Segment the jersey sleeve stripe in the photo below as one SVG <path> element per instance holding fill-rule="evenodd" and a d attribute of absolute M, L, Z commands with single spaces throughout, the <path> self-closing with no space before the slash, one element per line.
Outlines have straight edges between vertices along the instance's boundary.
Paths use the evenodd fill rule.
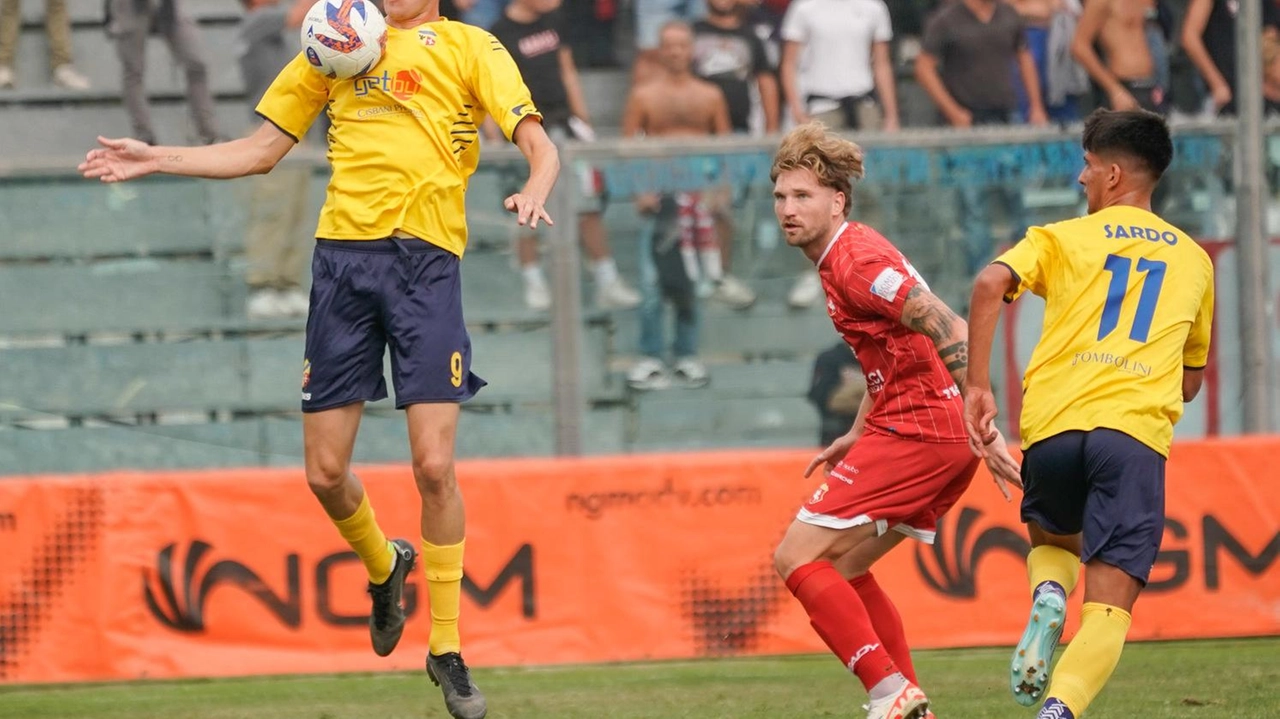
<path fill-rule="evenodd" d="M 992 264 L 999 265 L 1007 268 L 1012 275 L 1017 284 L 1021 286 L 1022 279 L 1018 272 L 1012 267 L 1006 263 L 998 260 L 991 263 Z M 1002 297 L 1005 303 L 1012 303 L 1015 299 L 1006 294 Z"/>
<path fill-rule="evenodd" d="M 299 143 L 299 138 L 285 129 L 276 121 L 259 111 L 254 112 L 265 121 L 271 124 L 287 136 L 292 139 L 295 143 Z"/>

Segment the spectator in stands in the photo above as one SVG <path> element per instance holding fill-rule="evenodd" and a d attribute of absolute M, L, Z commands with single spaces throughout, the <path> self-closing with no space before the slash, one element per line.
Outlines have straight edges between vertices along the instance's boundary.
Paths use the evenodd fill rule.
<path fill-rule="evenodd" d="M 675 308 L 675 332 L 671 375 L 686 387 L 706 386 L 710 378 L 704 365 L 697 359 L 699 330 L 696 284 L 702 274 L 714 280 L 722 275 L 713 219 L 701 192 L 682 192 L 663 195 L 647 194 L 636 197 L 637 210 L 648 217 L 648 226 L 640 237 L 641 293 L 639 350 L 644 357 L 628 371 L 628 385 L 643 390 L 667 387 L 671 380 L 664 362 L 663 300 L 670 300 Z M 622 130 L 625 137 L 690 137 L 727 134 L 731 130 L 727 102 L 717 86 L 692 75 L 693 34 L 689 24 L 672 20 L 660 29 L 660 56 L 664 76 L 632 88 L 624 113 Z"/>
<path fill-rule="evenodd" d="M 782 50 L 780 73 L 785 104 L 795 124 L 819 121 L 834 129 L 896 131 L 899 127 L 899 112 L 890 43 L 893 37 L 890 15 L 884 0 L 794 0 L 788 7 L 781 26 Z M 807 268 L 800 275 L 788 294 L 788 305 L 797 309 L 812 306 L 822 295 L 821 282 L 815 269 Z"/>
<path fill-rule="evenodd" d="M 888 9 L 883 0 L 796 0 L 788 7 L 780 34 L 784 42 L 780 72 L 785 101 L 794 121 L 799 125 L 815 119 L 834 129 L 879 130 L 897 130 L 899 126 L 898 104 L 889 44 L 893 37 Z"/>
<path fill-rule="evenodd" d="M 779 106 L 777 81 L 769 62 L 765 45 L 745 20 L 745 6 L 738 0 L 709 0 L 707 17 L 694 22 L 694 46 L 693 63 L 694 75 L 718 85 L 727 103 L 732 132 L 744 134 L 777 131 Z M 751 188 L 726 186 L 717 189 L 708 198 L 715 220 L 725 275 L 711 288 L 710 297 L 736 309 L 748 309 L 756 300 L 756 293 L 740 280 L 728 273 L 736 234 L 734 216 L 735 206 L 739 207 Z"/>
<path fill-rule="evenodd" d="M 741 0 L 745 15 L 744 22 L 763 43 L 769 68 L 776 74 L 780 66 L 782 41 L 780 35 L 782 19 L 789 4 L 789 0 Z M 779 108 L 779 124 L 781 127 L 783 114 L 782 95 L 780 89 L 778 94 Z"/>
<path fill-rule="evenodd" d="M 45 0 L 45 19 L 53 81 L 56 85 L 73 90 L 87 90 L 90 86 L 89 80 L 74 68 L 73 63 L 70 21 L 66 0 Z M 0 88 L 12 88 L 15 84 L 14 64 L 22 21 L 21 0 L 2 0 L 0 4 Z"/>
<path fill-rule="evenodd" d="M 185 69 L 187 96 L 199 143 L 212 144 L 220 140 L 209 82 L 208 64 L 195 21 L 187 14 L 182 0 L 107 0 L 106 32 L 114 39 L 123 70 L 122 78 L 124 101 L 133 127 L 134 137 L 149 144 L 156 142 L 145 84 L 146 44 L 149 35 L 155 33 L 164 37 L 172 55 Z"/>
<path fill-rule="evenodd" d="M 745 8 L 740 0 L 709 0 L 707 16 L 693 23 L 694 38 L 693 65 L 694 74 L 717 85 L 727 101 L 732 132 L 745 134 L 772 133 L 778 131 L 778 84 L 768 60 L 765 44 L 745 22 Z M 763 124 L 753 128 L 751 122 L 754 106 L 753 91 L 758 99 Z"/>
<path fill-rule="evenodd" d="M 1213 110 L 1222 115 L 1234 115 L 1236 111 L 1236 19 L 1240 0 L 1190 0 L 1182 25 L 1181 44 L 1206 85 Z M 1272 0 L 1261 0 L 1264 34 L 1276 34 L 1280 29 L 1280 7 Z"/>
<path fill-rule="evenodd" d="M 309 304 L 308 297 L 301 289 L 314 243 L 308 218 L 311 176 L 310 166 L 282 164 L 272 172 L 253 177 L 245 243 L 248 266 L 246 279 L 249 289 L 246 313 L 251 320 L 306 316 Z M 313 0 L 294 0 L 290 5 L 281 0 L 243 0 L 246 11 L 240 27 L 238 54 L 250 118 L 257 119 L 255 108 L 273 80 L 298 52 L 297 32 Z"/>
<path fill-rule="evenodd" d="M 1153 52 L 1148 40 L 1147 26 L 1149 17 L 1153 22 L 1158 13 L 1155 0 L 1090 0 L 1085 5 L 1072 46 L 1072 54 L 1107 95 L 1109 107 L 1113 110 L 1143 109 L 1163 114 L 1168 111 L 1167 89 L 1159 79 L 1168 72 L 1162 72 L 1156 62 L 1157 53 Z M 1094 50 L 1095 41 L 1099 44 L 1106 57 L 1105 63 Z M 1158 42 L 1164 42 L 1157 32 Z"/>
<path fill-rule="evenodd" d="M 1280 115 L 1280 34 L 1274 33 L 1264 33 L 1261 46 L 1262 57 L 1264 109 L 1264 116 L 1271 117 Z M 1269 184 L 1274 188 L 1280 188 L 1280 184 L 1273 180 Z"/>
<path fill-rule="evenodd" d="M 660 57 L 661 52 L 659 46 L 661 30 L 674 20 L 689 23 L 706 16 L 706 0 L 635 0 L 635 42 L 637 54 L 633 63 L 633 85 L 643 84 L 652 79 L 666 77 L 667 70 Z"/>
<path fill-rule="evenodd" d="M 1001 0 L 956 0 L 940 7 L 927 22 L 921 49 L 915 64 L 916 77 L 949 125 L 957 128 L 1007 124 L 1015 120 L 1016 100 L 1013 84 L 1015 63 L 1029 101 L 1028 120 L 1033 125 L 1046 125 L 1048 120 L 1042 101 L 1034 60 L 1027 47 L 1023 22 L 1016 10 Z M 967 271 L 971 276 L 989 262 L 994 250 L 994 238 L 987 208 L 987 194 L 994 194 L 1005 206 L 1011 219 L 1010 238 L 1022 237 L 1026 222 L 1020 187 L 1006 183 L 988 184 L 991 177 L 975 177 L 959 182 L 959 198 Z"/>
<path fill-rule="evenodd" d="M 1080 0 L 1011 0 L 1011 4 L 1024 22 L 1027 44 L 1034 61 L 1047 115 L 1053 123 L 1067 124 L 1080 119 L 1079 99 L 1090 90 L 1088 74 L 1071 55 L 1071 48 L 1082 12 Z M 1029 119 L 1030 104 L 1024 86 L 1020 79 L 1013 84 L 1017 97 L 1019 117 L 1025 121 Z"/>
<path fill-rule="evenodd" d="M 915 71 L 917 80 L 933 101 L 947 123 L 955 128 L 1010 123 L 1017 107 L 1010 67 L 1016 65 L 1029 100 L 1028 121 L 1036 126 L 1046 124 L 1047 120 L 1034 61 L 1027 47 L 1022 19 L 1012 7 L 1001 0 L 957 0 L 940 7 L 927 22 L 921 51 L 916 60 Z"/>
<path fill-rule="evenodd" d="M 576 64 L 580 67 L 602 68 L 615 68 L 620 65 L 615 49 L 615 28 L 620 2 L 616 0 L 565 0 L 564 11 L 566 17 L 564 42 L 572 48 Z"/>
<path fill-rule="evenodd" d="M 819 446 L 828 447 L 839 437 L 847 434 L 855 419 L 861 403 L 866 393 L 866 382 L 856 357 L 847 344 L 842 341 L 819 354 L 814 363 L 810 385 L 807 397 L 817 410 L 820 417 Z"/>
<path fill-rule="evenodd" d="M 588 109 L 570 47 L 564 43 L 560 0 L 512 0 L 501 17 L 493 24 L 492 32 L 510 52 L 529 88 L 534 102 L 542 113 L 544 127 L 553 141 L 560 142 L 567 139 L 590 140 L 594 138 Z M 640 303 L 640 297 L 619 275 L 609 244 L 602 214 L 605 207 L 602 181 L 594 169 L 581 165 L 575 169 L 577 182 L 563 185 L 561 191 L 580 191 L 579 236 L 593 271 L 596 286 L 595 303 L 603 309 L 632 309 Z M 517 242 L 517 253 L 524 282 L 525 304 L 532 309 L 544 310 L 550 307 L 551 298 L 545 275 L 538 259 L 537 232 L 523 231 Z M 503 195 L 517 192 L 524 179 L 513 165 L 503 179 L 510 185 Z M 497 140 L 502 136 L 493 122 L 486 122 L 484 131 L 489 139 Z"/>

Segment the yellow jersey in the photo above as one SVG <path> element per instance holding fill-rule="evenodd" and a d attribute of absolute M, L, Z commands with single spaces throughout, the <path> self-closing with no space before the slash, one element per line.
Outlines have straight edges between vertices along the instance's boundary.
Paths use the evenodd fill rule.
<path fill-rule="evenodd" d="M 1045 299 L 1044 327 L 1023 378 L 1022 448 L 1065 431 L 1107 428 L 1124 432 L 1167 457 L 1176 421 L 1182 416 L 1182 368 L 1203 368 L 1207 362 L 1214 300 L 1213 266 L 1207 253 L 1187 235 L 1149 211 L 1130 206 L 1113 206 L 1080 218 L 1031 229 L 1023 240 L 994 261 L 1008 267 L 1016 276 L 1018 287 L 1004 299 L 1010 303 L 1027 289 Z"/>
<path fill-rule="evenodd" d="M 467 242 L 464 195 L 479 158 L 477 130 L 489 114 L 509 140 L 522 119 L 539 115 L 512 57 L 496 38 L 480 28 L 442 19 L 408 29 L 388 27 L 386 46 L 380 61 L 362 76 L 345 80 L 331 79 L 311 68 L 301 53 L 278 75 L 257 106 L 258 114 L 295 139 L 302 137 L 326 104 L 332 125 L 328 135 L 328 153 L 332 174 L 315 236 L 334 240 L 365 240 L 386 238 L 399 230 L 432 243 L 461 257 Z"/>

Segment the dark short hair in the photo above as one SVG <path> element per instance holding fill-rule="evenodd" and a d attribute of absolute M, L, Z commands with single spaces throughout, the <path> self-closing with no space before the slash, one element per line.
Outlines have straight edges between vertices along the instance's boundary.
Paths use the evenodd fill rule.
<path fill-rule="evenodd" d="M 1139 162 L 1148 170 L 1154 179 L 1158 180 L 1171 163 L 1173 155 L 1173 147 L 1168 125 L 1162 116 L 1145 110 L 1113 111 L 1099 108 L 1086 117 L 1082 143 L 1083 149 L 1096 155 L 1111 154 L 1121 154 Z"/>

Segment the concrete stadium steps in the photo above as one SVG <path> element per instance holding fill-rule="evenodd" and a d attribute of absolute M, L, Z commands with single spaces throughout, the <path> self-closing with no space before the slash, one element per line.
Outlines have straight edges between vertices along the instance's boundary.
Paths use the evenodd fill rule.
<path fill-rule="evenodd" d="M 46 425 L 56 417 L 148 417 L 165 414 L 189 414 L 290 412 L 298 410 L 300 374 L 304 352 L 302 335 L 295 333 L 283 337 L 244 339 L 199 339 L 190 341 L 18 348 L 3 350 L 5 373 L 25 379 L 0 387 L 0 422 Z M 548 408 L 552 402 L 552 350 L 549 328 L 529 331 L 479 334 L 473 338 L 475 372 L 491 383 L 474 399 L 474 405 L 509 408 L 527 404 Z M 605 372 L 609 338 L 606 327 L 589 327 L 584 335 L 582 365 L 589 403 L 617 404 L 623 397 L 622 383 Z M 383 367 L 393 401 L 388 358 Z"/>
<path fill-rule="evenodd" d="M 0 285 L 3 289 L 5 310 L 0 316 L 0 334 L 78 334 L 106 329 L 126 330 L 156 326 L 173 326 L 177 320 L 195 325 L 243 316 L 243 282 L 233 278 L 211 261 L 130 260 L 81 266 L 67 265 L 0 266 Z"/>
<path fill-rule="evenodd" d="M 758 283 L 766 288 L 777 287 L 775 291 L 761 292 L 769 297 L 747 312 L 737 312 L 706 301 L 703 308 L 700 355 L 711 364 L 728 364 L 767 359 L 787 359 L 812 356 L 832 345 L 837 339 L 828 316 L 819 306 L 800 311 L 787 310 L 779 296 L 789 284 L 789 280 Z M 634 356 L 637 352 L 639 326 L 637 313 L 620 313 L 615 316 L 615 343 L 621 355 Z M 669 309 L 664 317 L 668 343 L 672 337 L 672 315 Z"/>
<path fill-rule="evenodd" d="M 7 180 L 0 195 L 0 223 L 6 228 L 6 241 L 0 244 L 0 262 L 16 260 L 87 260 L 99 258 L 216 254 L 219 244 L 233 241 L 222 233 L 233 233 L 235 244 L 241 244 L 238 235 L 246 215 L 244 204 L 253 180 L 222 183 L 166 178 L 162 180 L 148 178 L 129 184 L 107 185 L 75 178 L 56 181 L 41 179 Z M 60 219 L 55 229 L 51 228 L 50 217 Z"/>
<path fill-rule="evenodd" d="M 51 85 L 47 43 L 42 26 L 26 25 L 19 39 L 16 89 L 0 90 L 0 137 L 20 137 L 24 141 L 4 145 L 6 159 L 47 157 L 65 152 L 74 158 L 92 146 L 95 135 L 126 136 L 133 133 L 121 103 L 121 68 L 113 43 L 101 27 L 81 23 L 72 30 L 76 67 L 90 79 L 94 88 L 84 92 L 70 91 Z M 239 137 L 260 124 L 251 111 L 256 99 L 246 97 L 233 50 L 237 33 L 238 3 L 232 3 L 231 11 L 210 9 L 202 16 L 201 33 L 210 58 L 210 78 L 220 130 L 226 137 Z M 159 143 L 189 144 L 197 140 L 187 109 L 184 74 L 160 39 L 154 37 L 148 42 L 146 82 Z M 580 74 L 585 94 L 592 99 L 593 119 L 602 135 L 613 135 L 619 125 L 629 84 L 625 70 L 582 70 Z M 206 0 L 209 9 L 224 4 Z"/>
<path fill-rule="evenodd" d="M 189 15 L 198 20 L 229 20 L 233 21 L 243 15 L 243 6 L 236 0 L 182 0 L 182 6 Z M 67 7 L 73 26 L 82 25 L 102 25 L 104 18 L 105 0 L 67 0 Z M 43 32 L 45 14 L 43 3 L 22 3 L 21 10 L 24 31 L 34 31 Z"/>
<path fill-rule="evenodd" d="M 0 428 L 0 466 L 5 474 L 70 473 L 134 469 L 195 469 L 252 466 L 302 467 L 303 460 L 300 416 L 271 416 L 205 424 L 126 426 L 95 425 L 44 431 Z M 553 417 L 547 412 L 509 413 L 476 411 L 463 407 L 457 440 L 457 457 L 548 456 L 554 453 Z M 407 431 L 402 413 L 380 409 L 366 409 L 354 455 L 354 463 L 407 463 L 410 459 Z M 623 450 L 624 411 L 617 409 L 592 410 L 584 424 L 587 450 L 592 453 L 615 453 Z"/>
<path fill-rule="evenodd" d="M 706 389 L 668 390 L 646 394 L 638 402 L 627 444 L 629 450 L 642 451 L 758 446 L 815 446 L 818 438 L 818 416 L 812 406 L 802 397 L 749 398 L 729 397 L 709 398 Z"/>
<path fill-rule="evenodd" d="M 72 31 L 74 66 L 92 83 L 91 96 L 119 95 L 122 69 L 114 40 L 108 36 L 102 26 L 77 26 Z M 238 35 L 238 21 L 233 18 L 228 21 L 201 22 L 199 26 L 201 42 L 207 62 L 211 89 L 218 94 L 241 94 L 243 87 L 237 55 Z M 16 92 L 33 90 L 52 84 L 47 35 L 41 30 L 24 32 L 20 35 L 15 63 Z M 154 93 L 183 93 L 185 86 L 185 72 L 161 37 L 153 36 L 147 41 L 145 83 L 148 91 Z"/>
<path fill-rule="evenodd" d="M 33 104 L 5 103 L 4 91 L 0 91 L 0 136 L 23 139 L 4 145 L 4 160 L 39 160 L 43 162 L 61 162 L 72 171 L 87 151 L 96 147 L 96 136 L 127 137 L 133 134 L 128 118 L 119 101 L 117 88 L 103 101 L 90 102 L 66 98 L 64 94 L 46 91 L 41 94 L 58 98 L 58 102 Z M 197 143 L 197 137 L 184 96 L 180 94 L 154 96 L 151 108 L 154 127 L 160 144 L 185 145 Z M 228 137 L 239 137 L 261 122 L 252 121 L 243 99 L 223 99 L 216 102 L 216 113 L 221 131 Z"/>
<path fill-rule="evenodd" d="M 0 425 L 0 465 L 6 474 L 64 473 L 134 469 L 168 469 L 252 466 L 302 466 L 301 419 L 295 412 L 206 423 L 133 425 L 94 421 L 63 429 L 30 430 Z M 671 390 L 646 394 L 634 407 L 613 406 L 588 410 L 583 421 L 584 449 L 588 454 L 735 447 L 816 446 L 818 430 L 817 412 L 801 397 L 720 398 L 710 402 L 706 390 Z M 458 457 L 548 456 L 554 453 L 554 418 L 549 408 L 531 407 L 509 412 L 473 403 L 464 406 L 457 439 Z M 408 440 L 403 415 L 384 403 L 367 407 L 354 457 L 356 463 L 409 462 Z"/>

